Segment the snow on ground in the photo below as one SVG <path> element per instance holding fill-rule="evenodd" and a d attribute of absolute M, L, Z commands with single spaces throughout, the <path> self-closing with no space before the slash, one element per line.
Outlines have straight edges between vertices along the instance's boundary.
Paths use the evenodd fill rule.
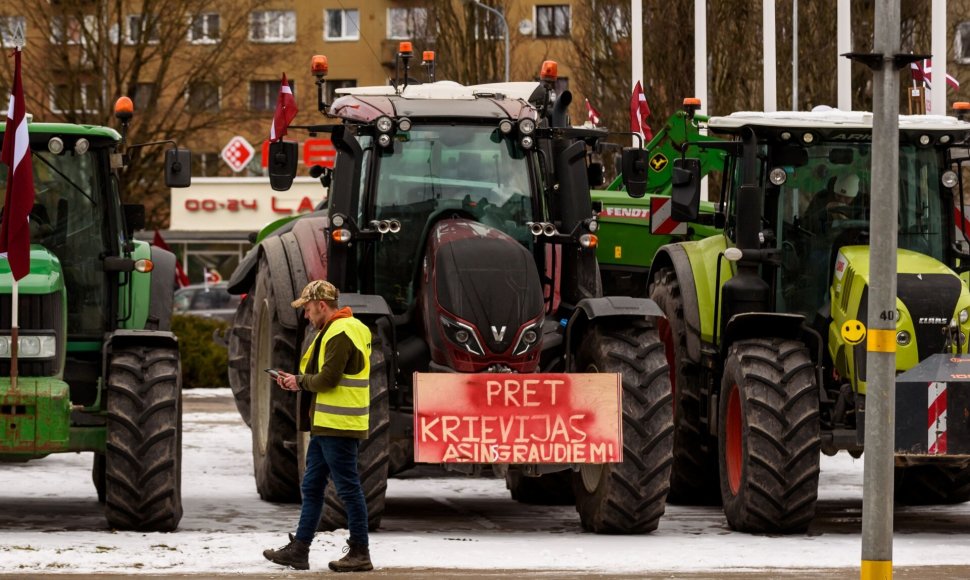
<path fill-rule="evenodd" d="M 371 535 L 372 557 L 378 568 L 423 568 L 565 570 L 628 573 L 857 567 L 860 561 L 862 462 L 843 454 L 822 460 L 821 523 L 804 536 L 766 537 L 734 533 L 727 528 L 719 509 L 670 506 L 656 533 L 642 536 L 599 536 L 581 532 L 574 508 L 565 506 L 523 508 L 509 499 L 503 480 L 456 477 L 390 479 L 388 486 L 388 511 L 384 531 Z M 270 504 L 259 500 L 252 477 L 249 431 L 234 413 L 186 413 L 184 432 L 183 498 L 184 514 L 179 531 L 165 535 L 107 531 L 90 476 L 91 454 L 63 454 L 21 464 L 0 464 L 0 574 L 35 573 L 278 573 L 282 569 L 262 559 L 261 550 L 285 544 L 285 533 L 295 527 L 299 506 Z M 918 516 L 898 510 L 893 562 L 897 566 L 970 565 L 970 504 L 920 510 Z M 456 512 L 440 530 L 409 525 L 407 508 L 425 503 Z M 323 570 L 344 544 L 345 531 L 320 534 L 311 553 L 311 569 Z M 189 391 L 188 397 L 228 395 L 228 389 Z M 517 518 L 530 521 L 510 531 L 496 521 Z M 480 510 L 479 505 L 492 506 L 496 513 Z"/>

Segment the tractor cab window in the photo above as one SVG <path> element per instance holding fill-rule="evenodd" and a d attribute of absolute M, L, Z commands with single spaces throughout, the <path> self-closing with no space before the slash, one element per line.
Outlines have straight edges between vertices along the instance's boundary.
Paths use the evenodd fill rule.
<path fill-rule="evenodd" d="M 68 150 L 57 156 L 44 149 L 32 150 L 32 163 L 34 174 L 35 203 L 30 215 L 31 243 L 44 246 L 58 258 L 64 275 L 67 292 L 67 312 L 68 332 L 73 336 L 87 335 L 101 339 L 104 331 L 105 295 L 104 278 L 100 261 L 104 246 L 103 208 L 99 204 L 100 179 L 97 165 L 98 157 L 91 152 L 80 155 Z M 7 167 L 0 164 L 0 188 L 6 188 Z"/>
<path fill-rule="evenodd" d="M 387 236 L 377 247 L 375 279 L 376 292 L 390 299 L 392 310 L 404 311 L 412 301 L 413 286 L 430 224 L 449 217 L 470 219 L 500 230 L 528 246 L 533 242 L 526 223 L 533 221 L 533 197 L 528 156 L 514 139 L 501 134 L 496 126 L 415 125 L 410 131 L 396 133 L 392 148 L 374 150 L 379 157 L 379 172 L 373 199 L 373 219 L 384 220 L 397 219 L 401 224 L 401 232 Z"/>
<path fill-rule="evenodd" d="M 944 261 L 946 242 L 944 228 L 947 221 L 943 213 L 940 178 L 944 169 L 941 165 L 940 153 L 932 148 L 923 148 L 912 145 L 903 145 L 901 149 L 899 171 L 898 247 L 930 256 L 940 261 Z"/>

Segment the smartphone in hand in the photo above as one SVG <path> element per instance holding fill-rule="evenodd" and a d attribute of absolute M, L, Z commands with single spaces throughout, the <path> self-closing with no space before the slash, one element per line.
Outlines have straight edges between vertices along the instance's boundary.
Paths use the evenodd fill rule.
<path fill-rule="evenodd" d="M 263 370 L 270 375 L 274 380 L 278 380 L 280 376 L 280 372 L 274 369 L 267 368 Z"/>

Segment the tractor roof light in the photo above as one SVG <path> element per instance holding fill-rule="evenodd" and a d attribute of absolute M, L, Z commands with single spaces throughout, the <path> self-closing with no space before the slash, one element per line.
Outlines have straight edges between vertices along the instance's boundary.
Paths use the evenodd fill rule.
<path fill-rule="evenodd" d="M 780 139 L 783 141 L 788 141 L 790 140 L 792 135 L 789 131 L 782 131 L 780 135 Z"/>
<path fill-rule="evenodd" d="M 393 128 L 393 122 L 391 118 L 386 116 L 383 116 L 378 118 L 376 122 L 376 126 L 379 132 L 384 133 L 389 133 Z"/>
<path fill-rule="evenodd" d="M 401 41 L 399 44 L 399 52 L 402 57 L 411 57 L 413 54 L 413 44 L 409 41 Z"/>
<path fill-rule="evenodd" d="M 405 117 L 406 118 L 401 118 L 398 122 L 398 129 L 405 132 L 410 131 L 412 127 L 412 123 L 410 119 Z"/>
<path fill-rule="evenodd" d="M 956 173 L 951 170 L 947 170 L 942 174 L 941 178 L 941 182 L 944 187 L 948 188 L 952 188 L 957 185 L 958 181 L 958 177 Z"/>
<path fill-rule="evenodd" d="M 422 59 L 424 63 L 433 63 L 435 60 L 435 52 L 425 50 L 422 54 Z"/>
<path fill-rule="evenodd" d="M 919 136 L 919 144 L 925 146 L 929 145 L 931 142 L 931 137 L 927 134 L 923 134 Z"/>
<path fill-rule="evenodd" d="M 311 71 L 314 76 L 323 77 L 327 75 L 329 71 L 328 58 L 324 55 L 314 55 L 311 60 Z"/>
<path fill-rule="evenodd" d="M 84 155 L 88 151 L 90 147 L 90 143 L 87 139 L 82 137 L 78 139 L 75 143 L 74 148 L 74 153 L 79 156 Z"/>
<path fill-rule="evenodd" d="M 499 130 L 503 135 L 507 135 L 513 131 L 514 125 L 511 120 L 504 119 L 499 122 Z"/>
<path fill-rule="evenodd" d="M 115 117 L 124 122 L 129 121 L 133 115 L 134 108 L 132 100 L 126 96 L 122 96 L 116 100 L 114 108 Z"/>
<path fill-rule="evenodd" d="M 966 118 L 970 112 L 970 102 L 963 101 L 959 101 L 953 103 L 953 109 L 958 117 L 961 121 L 966 120 Z"/>
<path fill-rule="evenodd" d="M 391 145 L 392 139 L 389 133 L 381 133 L 377 139 L 378 144 L 382 147 L 387 147 Z"/>
<path fill-rule="evenodd" d="M 940 135 L 939 142 L 941 144 L 948 144 L 951 140 L 951 136 L 949 135 L 945 134 L 941 136 Z"/>
<path fill-rule="evenodd" d="M 547 60 L 542 63 L 540 71 L 540 79 L 545 82 L 555 82 L 558 77 L 558 62 L 551 60 Z"/>
<path fill-rule="evenodd" d="M 143 273 L 148 273 L 154 270 L 154 263 L 149 259 L 140 259 L 134 262 L 134 270 Z"/>
<path fill-rule="evenodd" d="M 63 140 L 59 137 L 54 136 L 48 142 L 48 148 L 49 152 L 55 155 L 59 155 L 63 152 L 64 148 L 64 144 Z"/>
<path fill-rule="evenodd" d="M 802 135 L 802 141 L 806 144 L 810 144 L 814 142 L 815 138 L 814 134 L 810 132 L 807 132 Z"/>
<path fill-rule="evenodd" d="M 352 240 L 352 235 L 351 231 L 347 229 L 342 228 L 340 229 L 336 229 L 332 231 L 331 236 L 334 242 L 339 243 L 348 243 Z"/>
<path fill-rule="evenodd" d="M 524 135 L 531 135 L 535 131 L 536 125 L 535 121 L 530 118 L 525 118 L 520 120 L 518 124 L 519 128 L 519 132 Z"/>
<path fill-rule="evenodd" d="M 521 138 L 520 143 L 521 147 L 527 150 L 532 148 L 534 144 L 534 140 L 531 136 L 527 135 Z"/>

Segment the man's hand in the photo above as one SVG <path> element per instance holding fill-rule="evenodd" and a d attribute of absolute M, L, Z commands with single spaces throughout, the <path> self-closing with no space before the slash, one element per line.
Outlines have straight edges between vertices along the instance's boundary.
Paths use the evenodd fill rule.
<path fill-rule="evenodd" d="M 277 380 L 278 385 L 283 389 L 289 391 L 300 391 L 298 384 L 296 375 L 280 371 Z"/>

